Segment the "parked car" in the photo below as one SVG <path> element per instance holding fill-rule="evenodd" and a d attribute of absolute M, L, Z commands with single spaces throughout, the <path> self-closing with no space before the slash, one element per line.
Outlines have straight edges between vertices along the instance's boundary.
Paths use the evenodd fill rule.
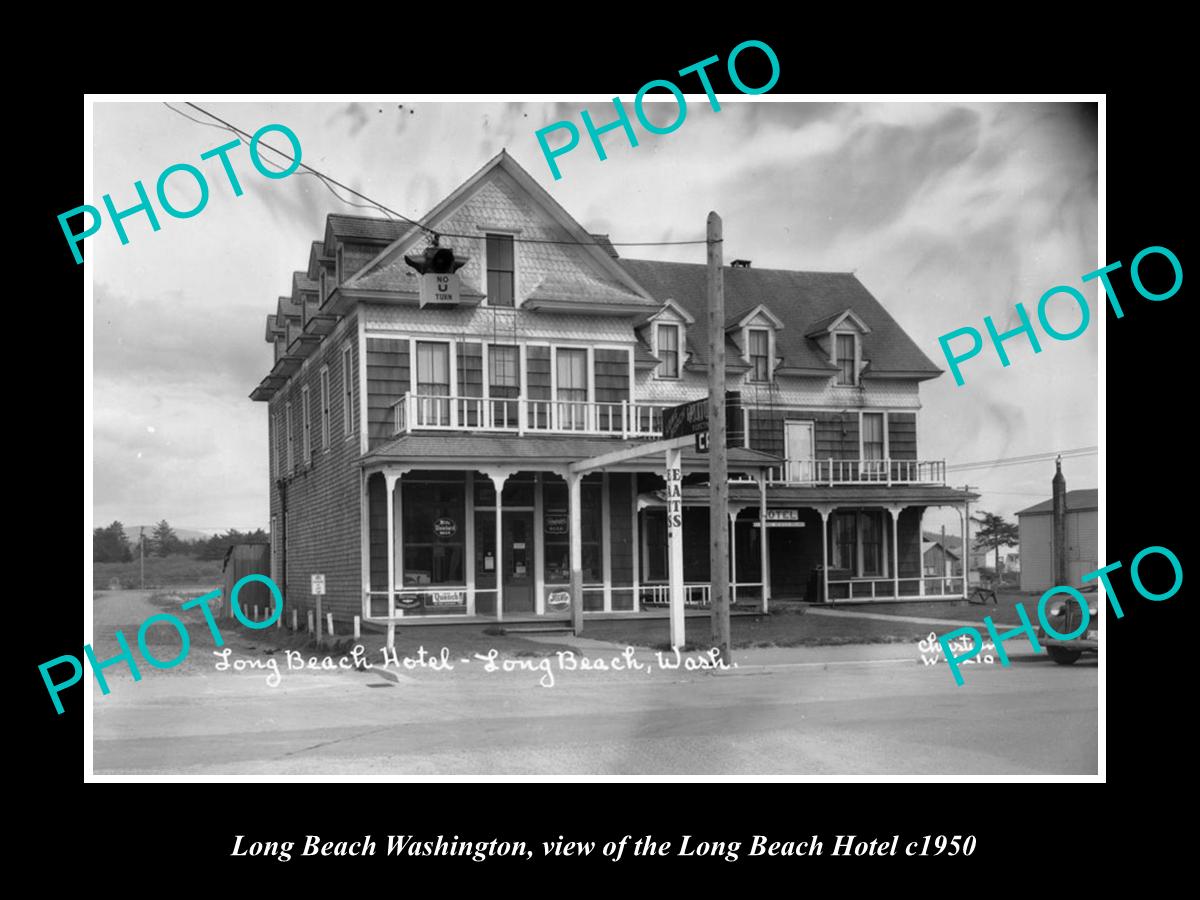
<path fill-rule="evenodd" d="M 1039 625 L 1038 640 L 1041 645 L 1046 647 L 1050 657 L 1057 663 L 1063 665 L 1073 664 L 1085 653 L 1098 653 L 1099 624 L 1096 595 L 1094 593 L 1088 601 L 1089 620 L 1087 629 L 1077 638 L 1070 640 L 1062 640 L 1048 636 L 1043 626 Z M 1083 614 L 1080 604 L 1071 598 L 1051 601 L 1046 610 L 1046 619 L 1058 634 L 1071 634 L 1079 628 Z"/>

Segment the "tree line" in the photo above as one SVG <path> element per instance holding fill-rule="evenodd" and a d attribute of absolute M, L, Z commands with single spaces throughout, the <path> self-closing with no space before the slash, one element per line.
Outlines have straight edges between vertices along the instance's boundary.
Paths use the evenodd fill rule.
<path fill-rule="evenodd" d="M 164 557 L 175 554 L 187 555 L 203 560 L 223 559 L 229 546 L 244 543 L 270 543 L 269 535 L 261 528 L 245 532 L 235 529 L 207 538 L 188 540 L 180 539 L 166 520 L 162 520 L 142 537 L 145 555 Z M 116 521 L 105 527 L 98 527 L 93 530 L 93 562 L 131 562 L 139 550 L 136 541 L 130 541 L 121 522 Z"/>

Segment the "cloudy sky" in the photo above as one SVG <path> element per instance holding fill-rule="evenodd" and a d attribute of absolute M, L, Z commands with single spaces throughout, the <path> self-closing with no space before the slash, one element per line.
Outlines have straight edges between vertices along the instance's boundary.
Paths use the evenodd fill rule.
<path fill-rule="evenodd" d="M 1034 317 L 1038 298 L 1054 284 L 1080 285 L 1080 276 L 1108 261 L 1097 258 L 1097 139 L 1094 106 L 1062 104 L 847 104 L 725 101 L 716 113 L 700 95 L 679 130 L 663 137 L 641 132 L 635 149 L 617 131 L 606 136 L 607 161 L 599 161 L 586 141 L 559 161 L 563 177 L 555 182 L 534 138 L 535 130 L 589 108 L 598 125 L 609 120 L 607 103 L 199 103 L 247 132 L 277 121 L 296 131 L 307 164 L 400 212 L 417 219 L 504 147 L 586 228 L 622 242 L 703 239 L 707 211 L 715 208 L 725 220 L 725 259 L 750 258 L 756 267 L 853 271 L 940 367 L 947 368 L 936 338 L 991 314 L 999 325 L 1017 325 L 1013 304 L 1021 300 Z M 94 283 L 94 522 L 150 523 L 165 518 L 177 527 L 210 530 L 267 526 L 267 407 L 247 397 L 273 363 L 263 324 L 331 212 L 358 213 L 310 175 L 269 181 L 253 170 L 244 145 L 229 155 L 246 193 L 235 198 L 215 160 L 200 162 L 199 154 L 231 139 L 224 131 L 189 121 L 159 102 L 95 105 L 93 206 L 108 192 L 119 210 L 137 203 L 132 182 L 140 178 L 151 193 L 160 171 L 178 162 L 194 163 L 210 176 L 208 207 L 191 219 L 161 218 L 157 233 L 140 214 L 125 221 L 131 243 L 122 247 L 109 221 L 86 245 Z M 989 349 L 965 365 L 963 388 L 948 374 L 922 385 L 920 456 L 964 463 L 1097 445 L 1097 332 L 1095 316 L 1085 335 L 1065 344 L 1046 339 L 1036 356 L 1024 339 L 1007 342 L 1012 365 L 1004 369 Z M 982 487 L 982 508 L 1006 514 L 1048 497 L 1053 462 L 956 472 L 954 481 Z M 622 249 L 624 256 L 704 262 L 703 246 Z M 1069 488 L 1097 486 L 1095 455 L 1065 461 Z M 167 197 L 182 210 L 196 205 L 185 176 L 173 176 Z M 1068 301 L 1050 315 L 1060 331 L 1072 331 L 1080 314 Z M 669 123 L 674 104 L 651 117 Z M 1097 310 L 1095 281 L 1084 292 Z M 925 523 L 935 528 L 942 519 L 931 509 Z"/>

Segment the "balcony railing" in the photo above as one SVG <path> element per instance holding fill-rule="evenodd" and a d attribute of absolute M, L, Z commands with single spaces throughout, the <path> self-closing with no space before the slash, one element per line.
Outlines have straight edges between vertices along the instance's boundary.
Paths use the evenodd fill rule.
<path fill-rule="evenodd" d="M 946 464 L 944 460 L 906 460 L 884 459 L 860 460 L 838 460 L 830 458 L 825 460 L 788 461 L 784 466 L 771 469 L 769 476 L 771 483 L 794 485 L 847 485 L 945 484 Z"/>
<path fill-rule="evenodd" d="M 571 434 L 617 436 L 624 438 L 654 438 L 661 437 L 663 405 L 646 403 L 582 401 L 519 398 L 489 398 L 416 394 L 408 392 L 393 405 L 394 434 L 402 434 L 417 430 L 451 431 L 475 430 L 522 434 Z"/>

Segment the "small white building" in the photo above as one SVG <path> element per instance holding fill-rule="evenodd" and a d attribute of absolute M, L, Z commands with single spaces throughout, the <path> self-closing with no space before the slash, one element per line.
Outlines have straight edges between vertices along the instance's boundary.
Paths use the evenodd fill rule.
<path fill-rule="evenodd" d="M 1055 585 L 1054 576 L 1053 499 L 1047 500 L 1016 513 L 1019 523 L 1020 543 L 1021 591 L 1044 591 Z M 1071 586 L 1079 586 L 1083 575 L 1098 570 L 1098 491 L 1094 489 L 1066 491 L 1066 542 L 1067 568 Z"/>

